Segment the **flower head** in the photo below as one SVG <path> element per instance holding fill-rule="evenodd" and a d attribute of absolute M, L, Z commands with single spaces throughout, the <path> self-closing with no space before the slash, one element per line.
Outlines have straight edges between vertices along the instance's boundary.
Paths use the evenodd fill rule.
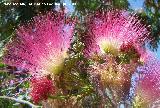
<path fill-rule="evenodd" d="M 32 99 L 35 103 L 37 103 L 42 100 L 46 100 L 47 99 L 49 95 L 51 95 L 55 93 L 55 88 L 52 82 L 52 80 L 51 80 L 46 77 L 40 77 L 38 78 L 37 76 L 36 78 L 32 78 L 31 81 L 31 90 L 30 94 Z"/>
<path fill-rule="evenodd" d="M 139 60 L 141 56 L 145 51 L 144 45 L 146 40 L 148 39 L 149 32 L 146 26 L 142 24 L 140 20 L 133 14 L 126 11 L 120 10 L 110 10 L 112 11 L 104 12 L 98 12 L 88 18 L 87 25 L 88 26 L 87 35 L 83 36 L 82 39 L 85 45 L 84 52 L 85 56 L 91 58 L 89 57 L 93 58 L 98 55 L 99 56 L 104 60 L 103 63 L 100 63 L 94 64 L 89 67 L 90 71 L 90 75 L 94 74 L 94 76 L 100 76 L 99 84 L 100 82 L 103 87 L 103 89 L 109 88 L 114 91 L 113 95 L 116 95 L 117 102 L 119 102 L 127 96 L 128 96 L 130 90 L 132 74 L 136 71 L 137 67 L 139 64 Z M 105 58 L 107 59 L 103 59 L 103 56 L 107 57 Z"/>
<path fill-rule="evenodd" d="M 65 14 L 58 12 L 54 12 L 52 11 L 45 14 L 41 14 L 35 17 L 29 22 L 25 25 L 20 25 L 18 29 L 16 31 L 16 38 L 13 39 L 6 47 L 7 51 L 4 55 L 3 60 L 6 64 L 13 66 L 24 68 L 25 68 L 32 72 L 37 72 L 42 74 L 57 73 L 62 69 L 64 60 L 67 56 L 67 52 L 69 47 L 70 47 L 71 40 L 73 33 L 74 24 L 71 20 L 66 23 L 65 22 Z"/>
<path fill-rule="evenodd" d="M 86 49 L 84 51 L 86 56 L 91 56 L 96 53 L 100 54 L 103 53 L 108 53 L 113 55 L 117 55 L 122 45 L 127 45 L 130 43 L 132 43 L 132 47 L 134 47 L 139 53 L 143 52 L 143 48 L 142 47 L 149 33 L 149 32 L 147 29 L 134 14 L 131 14 L 126 11 L 120 10 L 112 10 L 108 12 L 98 12 L 94 15 L 89 17 L 89 21 L 87 21 L 88 29 L 88 35 L 83 37 L 82 41 L 83 40 L 84 41 Z"/>
<path fill-rule="evenodd" d="M 136 96 L 140 98 L 143 104 L 144 102 L 146 105 L 150 105 L 151 104 L 158 99 L 160 99 L 159 96 L 160 98 L 160 61 L 155 59 L 153 56 L 152 58 L 154 58 L 154 59 L 148 58 L 149 59 L 150 59 L 150 61 L 145 63 L 141 68 L 142 74 L 142 76 L 141 76 L 139 81 L 137 82 L 136 89 Z"/>

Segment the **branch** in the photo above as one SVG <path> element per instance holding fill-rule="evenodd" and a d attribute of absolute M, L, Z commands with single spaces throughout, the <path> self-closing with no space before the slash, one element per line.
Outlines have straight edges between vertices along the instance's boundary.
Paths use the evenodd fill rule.
<path fill-rule="evenodd" d="M 28 101 L 24 100 L 11 97 L 5 96 L 0 96 L 0 98 L 12 100 L 17 102 L 20 103 L 29 105 L 31 108 L 41 108 L 41 106 L 37 106 Z"/>

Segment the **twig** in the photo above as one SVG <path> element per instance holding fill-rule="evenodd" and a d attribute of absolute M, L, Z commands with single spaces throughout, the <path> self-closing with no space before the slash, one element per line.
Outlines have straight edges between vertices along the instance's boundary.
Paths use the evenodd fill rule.
<path fill-rule="evenodd" d="M 31 108 L 43 108 L 41 106 L 37 106 L 28 101 L 24 100 L 11 97 L 5 96 L 0 96 L 0 98 L 12 100 L 17 102 L 20 103 L 29 105 Z"/>
<path fill-rule="evenodd" d="M 6 94 L 8 95 L 19 86 L 26 81 L 30 79 L 30 75 L 29 77 L 25 79 L 21 82 L 19 83 L 18 81 L 18 85 L 16 85 L 13 89 L 12 87 L 11 91 L 8 91 L 10 92 Z"/>

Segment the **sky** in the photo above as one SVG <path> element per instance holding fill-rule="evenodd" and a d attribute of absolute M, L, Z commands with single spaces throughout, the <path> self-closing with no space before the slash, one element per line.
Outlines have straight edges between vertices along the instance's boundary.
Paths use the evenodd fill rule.
<path fill-rule="evenodd" d="M 143 7 L 144 0 L 128 0 L 130 4 L 130 6 L 131 8 L 137 10 L 135 9 L 139 9 Z"/>
<path fill-rule="evenodd" d="M 156 52 L 155 53 L 155 54 L 160 61 L 160 43 L 159 46 Z"/>

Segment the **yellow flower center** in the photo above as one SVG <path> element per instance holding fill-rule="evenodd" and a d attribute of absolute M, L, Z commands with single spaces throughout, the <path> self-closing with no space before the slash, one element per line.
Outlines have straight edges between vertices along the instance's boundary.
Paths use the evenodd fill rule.
<path fill-rule="evenodd" d="M 118 53 L 118 42 L 114 40 L 102 40 L 100 44 L 100 48 L 102 51 L 103 52 L 108 54 L 117 55 Z"/>
<path fill-rule="evenodd" d="M 41 65 L 43 65 L 43 67 L 47 67 L 44 69 L 46 69 L 46 73 L 44 74 L 51 74 L 55 75 L 60 73 L 63 69 L 64 68 L 64 64 L 65 58 L 69 57 L 68 56 L 66 52 L 64 52 L 64 53 L 59 55 L 57 54 L 56 56 L 52 56 L 45 60 L 44 59 Z"/>

